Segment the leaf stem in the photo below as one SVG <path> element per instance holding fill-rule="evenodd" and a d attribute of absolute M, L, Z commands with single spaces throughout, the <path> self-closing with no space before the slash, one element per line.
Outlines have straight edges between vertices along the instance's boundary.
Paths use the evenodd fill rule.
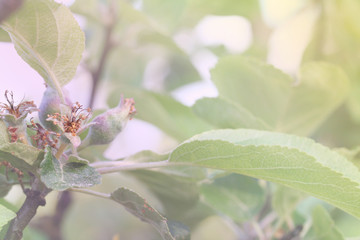
<path fill-rule="evenodd" d="M 97 171 L 101 174 L 113 173 L 116 172 L 128 170 L 134 170 L 139 169 L 152 168 L 163 167 L 173 165 L 166 160 L 165 161 L 153 162 L 136 163 L 123 161 L 114 161 L 98 162 L 90 164 L 90 166 L 97 168 Z"/>
<path fill-rule="evenodd" d="M 63 142 L 62 142 L 58 150 L 55 155 L 55 158 L 59 160 L 61 156 L 66 148 L 68 144 Z"/>
<path fill-rule="evenodd" d="M 111 195 L 109 194 L 99 192 L 87 189 L 76 188 L 72 188 L 68 190 L 70 191 L 77 192 L 86 194 L 102 198 L 107 199 L 111 199 Z"/>

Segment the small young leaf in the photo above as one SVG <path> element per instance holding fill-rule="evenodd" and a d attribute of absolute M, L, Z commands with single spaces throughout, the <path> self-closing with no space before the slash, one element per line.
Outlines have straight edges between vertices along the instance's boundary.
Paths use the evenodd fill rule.
<path fill-rule="evenodd" d="M 178 102 L 170 96 L 143 90 L 140 90 L 129 87 L 122 87 L 121 91 L 125 91 L 128 96 L 132 96 L 135 100 L 136 104 L 137 113 L 135 117 L 153 124 L 155 125 L 175 139 L 182 141 L 196 134 L 213 128 L 208 123 L 196 116 L 190 108 Z M 115 106 L 115 101 L 117 105 L 119 95 L 119 91 L 115 91 L 111 97 L 109 105 Z"/>
<path fill-rule="evenodd" d="M 21 9 L 6 21 L 2 23 L 1 27 L 8 32 L 12 40 L 19 55 L 33 68 L 43 77 L 47 84 L 58 91 L 61 96 L 61 87 L 69 82 L 74 75 L 81 58 L 84 47 L 84 34 L 69 9 L 62 5 L 50 0 L 33 0 L 25 2 Z"/>
<path fill-rule="evenodd" d="M 15 167 L 23 171 L 29 171 L 36 175 L 37 175 L 36 170 L 40 164 L 41 160 L 43 159 L 44 153 L 43 151 L 29 145 L 24 144 L 20 143 L 8 143 L 6 144 L 0 145 L 0 161 L 7 161 L 11 163 Z"/>
<path fill-rule="evenodd" d="M 112 199 L 117 202 L 123 205 L 126 209 L 128 211 L 143 221 L 148 223 L 155 227 L 160 234 L 164 240 L 176 240 L 170 231 L 167 219 L 164 217 L 147 203 L 146 200 L 136 193 L 128 189 L 124 188 L 119 188 L 111 194 Z M 180 239 L 182 238 L 177 238 Z"/>
<path fill-rule="evenodd" d="M 45 184 L 48 187 L 55 190 L 62 191 L 72 187 L 89 187 L 100 183 L 101 177 L 99 173 L 93 168 L 88 165 L 87 162 L 72 155 L 64 165 L 52 155 L 51 149 L 47 149 L 44 160 L 41 163 L 41 168 L 40 172 L 41 176 L 41 179 Z"/>
<path fill-rule="evenodd" d="M 15 213 L 4 206 L 0 204 L 0 231 L 4 225 L 5 225 L 11 220 L 16 217 L 16 215 Z"/>
<path fill-rule="evenodd" d="M 7 143 L 11 142 L 9 140 L 8 130 L 6 125 L 4 121 L 0 119 L 0 146 L 6 143 Z"/>

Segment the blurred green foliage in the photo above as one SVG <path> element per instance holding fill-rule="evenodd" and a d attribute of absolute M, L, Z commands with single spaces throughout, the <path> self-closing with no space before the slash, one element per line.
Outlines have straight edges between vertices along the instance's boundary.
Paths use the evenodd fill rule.
<path fill-rule="evenodd" d="M 305 51 L 297 73 L 287 74 L 267 63 L 268 42 L 276 27 L 268 25 L 263 19 L 269 9 L 261 9 L 261 1 L 251 0 L 173 0 L 114 1 L 106 0 L 76 0 L 70 10 L 83 18 L 86 43 L 84 64 L 92 71 L 101 60 L 101 55 L 106 44 L 106 33 L 110 21 L 112 25 L 111 48 L 102 77 L 110 86 L 108 104 L 112 107 L 118 104 L 120 93 L 135 99 L 138 112 L 135 118 L 151 123 L 179 143 L 201 132 L 218 128 L 247 128 L 288 133 L 310 137 L 325 145 L 333 147 L 355 147 L 359 145 L 360 117 L 360 23 L 359 18 L 360 2 L 356 0 L 322 0 L 304 1 L 300 10 L 293 12 L 289 19 L 305 9 L 316 9 L 318 13 L 311 39 Z M 201 168 L 186 167 L 131 171 L 105 179 L 99 189 L 111 192 L 120 185 L 131 187 L 151 202 L 161 214 L 176 222 L 180 221 L 190 228 L 194 240 L 209 239 L 222 232 L 224 239 L 237 239 L 245 236 L 255 238 L 265 234 L 272 239 L 280 239 L 287 234 L 295 234 L 303 239 L 342 239 L 360 237 L 359 220 L 334 207 L 321 207 L 327 205 L 300 192 L 270 183 L 266 185 L 261 181 L 246 176 Z M 160 235 L 110 202 L 76 195 L 76 200 L 65 221 L 64 232 L 67 240 L 82 240 L 115 239 L 116 235 L 123 239 L 159 239 Z M 235 54 L 222 45 L 209 47 L 196 39 L 195 30 L 201 20 L 210 15 L 223 16 L 242 16 L 251 24 L 253 41 L 244 52 Z M 193 106 L 187 106 L 174 98 L 174 92 L 195 83 L 209 83 L 197 67 L 196 54 L 203 51 L 209 53 L 217 59 L 217 64 L 211 71 L 211 79 L 218 92 L 218 97 L 198 99 Z M 316 170 L 333 180 L 341 175 L 334 171 L 332 176 L 325 167 L 316 165 Z M 29 228 L 24 239 L 46 239 L 33 229 Z M 346 151 L 339 152 L 357 165 L 357 153 Z M 92 160 L 105 150 L 93 149 L 83 155 Z M 170 156 L 147 153 L 143 157 L 151 156 L 151 161 L 161 161 Z M 190 40 L 190 47 L 186 49 L 178 38 L 184 32 Z M 0 29 L 0 41 L 9 41 L 7 34 Z M 219 152 L 229 146 L 224 142 L 219 143 Z M 288 0 L 276 0 L 279 9 Z M 268 171 L 257 173 L 259 177 L 270 176 Z M 301 152 L 290 151 L 287 160 Z M 196 154 L 192 151 L 187 159 L 195 158 Z M 302 226 L 302 230 L 297 234 L 296 225 Z M 300 174 L 292 177 L 299 179 L 305 177 Z M 258 226 L 263 232 L 253 232 Z M 347 204 L 339 201 L 338 205 L 343 207 Z M 282 158 L 278 155 L 274 162 Z M 5 185 L 0 192 L 7 190 Z M 338 199 L 344 196 L 333 196 Z M 200 141 L 193 141 L 200 145 Z"/>

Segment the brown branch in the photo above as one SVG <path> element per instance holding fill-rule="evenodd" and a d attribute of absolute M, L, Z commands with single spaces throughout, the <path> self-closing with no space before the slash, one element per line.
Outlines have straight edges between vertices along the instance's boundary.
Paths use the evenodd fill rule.
<path fill-rule="evenodd" d="M 47 188 L 37 179 L 35 179 L 32 185 L 32 189 L 25 189 L 24 193 L 26 194 L 26 198 L 22 206 L 18 212 L 16 218 L 11 221 L 9 228 L 6 235 L 5 239 L 10 240 L 22 240 L 23 231 L 30 222 L 35 215 L 39 206 L 45 206 L 46 202 L 45 197 L 51 190 Z"/>
<path fill-rule="evenodd" d="M 16 11 L 21 7 L 24 1 L 22 0 L 0 0 L 0 23 L 9 17 Z"/>
<path fill-rule="evenodd" d="M 72 197 L 71 192 L 67 191 L 65 191 L 60 193 L 60 197 L 57 203 L 56 209 L 54 215 L 50 216 L 45 216 L 40 218 L 33 224 L 30 225 L 44 233 L 52 240 L 61 240 L 63 239 L 63 235 L 61 230 L 62 228 L 62 224 L 64 220 L 65 216 L 69 209 L 71 205 L 72 201 Z"/>
<path fill-rule="evenodd" d="M 106 18 L 107 20 L 104 25 L 104 30 L 105 32 L 103 48 L 101 54 L 98 64 L 94 71 L 91 71 L 92 85 L 90 98 L 88 107 L 92 108 L 93 107 L 97 89 L 103 73 L 106 61 L 111 50 L 114 46 L 113 40 L 112 39 L 112 35 L 113 31 L 116 21 L 116 15 L 114 11 L 114 6 L 110 5 L 109 6 Z"/>

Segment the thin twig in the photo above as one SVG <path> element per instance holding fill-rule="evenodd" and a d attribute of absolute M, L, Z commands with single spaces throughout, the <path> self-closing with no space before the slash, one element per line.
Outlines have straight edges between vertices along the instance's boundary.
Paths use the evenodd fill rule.
<path fill-rule="evenodd" d="M 251 224 L 259 240 L 266 240 L 265 236 L 261 228 L 257 222 L 256 221 L 252 221 Z"/>
<path fill-rule="evenodd" d="M 266 228 L 268 226 L 276 220 L 278 216 L 276 212 L 274 211 L 272 212 L 271 212 L 261 220 L 259 224 L 262 229 Z"/>
<path fill-rule="evenodd" d="M 270 183 L 268 182 L 266 182 L 265 195 L 265 202 L 262 207 L 261 209 L 255 218 L 255 221 L 258 221 L 264 217 L 271 208 L 272 195 Z"/>
<path fill-rule="evenodd" d="M 68 190 L 70 191 L 77 192 L 86 194 L 102 198 L 109 199 L 111 198 L 111 195 L 109 194 L 98 192 L 92 190 L 86 189 L 75 188 L 72 188 Z"/>

